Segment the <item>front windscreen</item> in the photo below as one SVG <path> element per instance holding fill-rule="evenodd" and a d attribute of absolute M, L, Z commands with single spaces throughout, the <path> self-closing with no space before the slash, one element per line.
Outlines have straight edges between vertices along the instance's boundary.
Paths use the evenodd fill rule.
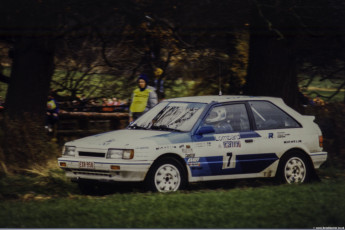
<path fill-rule="evenodd" d="M 199 117 L 204 108 L 205 108 L 206 104 L 202 103 L 173 102 L 172 102 L 162 102 L 136 120 L 136 121 L 129 126 L 129 128 L 134 129 L 148 129 L 159 130 L 176 131 L 180 131 L 184 132 L 186 131 L 190 131 Z"/>

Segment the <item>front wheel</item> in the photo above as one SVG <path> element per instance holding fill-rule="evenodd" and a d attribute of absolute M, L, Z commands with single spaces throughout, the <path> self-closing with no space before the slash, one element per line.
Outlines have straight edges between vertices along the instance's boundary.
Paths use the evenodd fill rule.
<path fill-rule="evenodd" d="M 146 179 L 146 182 L 150 190 L 154 191 L 163 192 L 173 192 L 178 190 L 184 188 L 186 182 L 186 178 L 185 171 L 183 167 L 180 162 L 173 158 L 164 158 L 155 163 L 150 170 Z"/>
<path fill-rule="evenodd" d="M 310 181 L 311 173 L 311 167 L 309 161 L 303 155 L 295 153 L 292 153 L 285 156 L 283 156 L 280 162 L 278 170 L 278 179 L 283 182 L 286 183 L 291 184 L 298 183 L 302 183 Z"/>

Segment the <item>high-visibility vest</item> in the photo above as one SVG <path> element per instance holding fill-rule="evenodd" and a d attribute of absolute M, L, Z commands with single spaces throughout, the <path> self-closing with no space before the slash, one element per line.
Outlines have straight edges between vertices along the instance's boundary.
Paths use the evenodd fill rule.
<path fill-rule="evenodd" d="M 47 106 L 49 110 L 53 110 L 56 109 L 57 106 L 56 105 L 54 100 L 51 100 L 47 102 Z"/>
<path fill-rule="evenodd" d="M 144 111 L 147 105 L 148 99 L 149 99 L 149 95 L 152 90 L 146 88 L 146 89 L 142 91 L 141 92 L 139 88 L 138 88 L 134 90 L 133 95 L 133 100 L 130 107 L 130 111 L 133 112 L 137 112 L 139 113 Z"/>

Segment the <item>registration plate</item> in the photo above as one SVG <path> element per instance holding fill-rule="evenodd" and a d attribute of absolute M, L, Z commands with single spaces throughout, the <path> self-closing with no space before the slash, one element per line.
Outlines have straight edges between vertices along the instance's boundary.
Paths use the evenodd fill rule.
<path fill-rule="evenodd" d="M 94 169 L 95 167 L 94 166 L 94 162 L 88 162 L 80 161 L 79 164 L 79 168 Z"/>

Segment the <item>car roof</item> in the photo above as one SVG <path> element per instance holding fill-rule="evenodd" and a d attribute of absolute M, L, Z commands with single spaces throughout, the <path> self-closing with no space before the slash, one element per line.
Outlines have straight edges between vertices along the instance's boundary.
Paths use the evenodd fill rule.
<path fill-rule="evenodd" d="M 219 102 L 217 103 L 226 102 L 244 101 L 253 100 L 265 100 L 273 102 L 280 104 L 283 102 L 281 98 L 270 97 L 264 96 L 254 96 L 234 95 L 224 95 L 220 96 L 214 95 L 210 95 L 206 96 L 195 96 L 185 97 L 166 99 L 166 101 L 191 102 L 197 102 L 204 103 Z"/>

